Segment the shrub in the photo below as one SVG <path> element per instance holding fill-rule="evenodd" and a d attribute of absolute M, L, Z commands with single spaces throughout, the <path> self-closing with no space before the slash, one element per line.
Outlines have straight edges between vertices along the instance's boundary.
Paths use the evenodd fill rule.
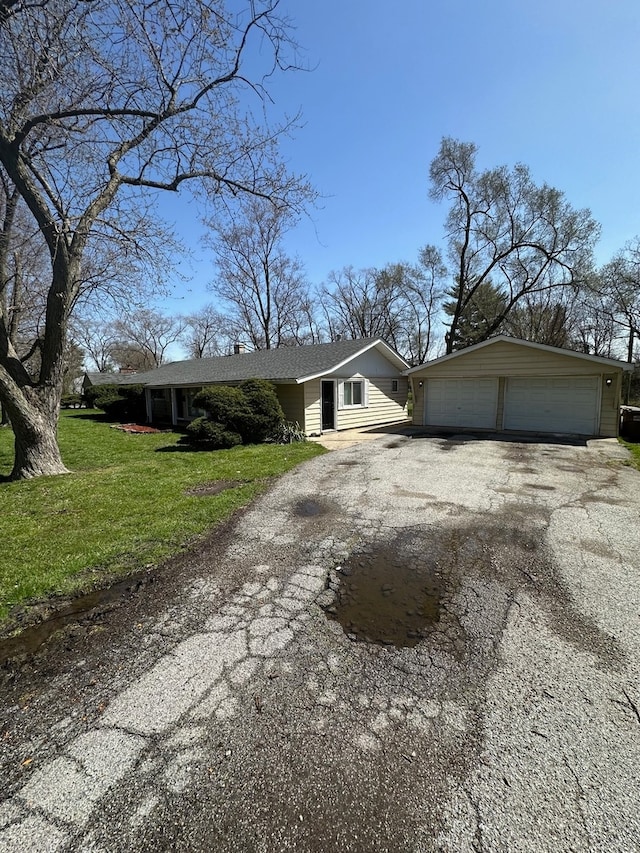
<path fill-rule="evenodd" d="M 85 399 L 89 407 L 102 409 L 109 418 L 115 420 L 137 422 L 146 420 L 146 409 L 144 393 L 144 386 L 140 384 L 132 385 L 123 385 L 109 384 L 90 388 L 85 391 Z"/>
<path fill-rule="evenodd" d="M 69 394 L 64 394 L 61 399 L 61 408 L 79 408 L 82 403 L 82 399 L 81 394 L 71 393 Z"/>
<path fill-rule="evenodd" d="M 116 385 L 102 386 L 95 385 L 97 386 L 90 386 L 83 391 L 83 397 L 87 407 L 90 408 L 96 408 L 95 402 L 98 396 L 100 396 L 106 388 L 111 388 L 115 389 Z"/>
<path fill-rule="evenodd" d="M 211 420 L 206 417 L 200 417 L 191 422 L 187 428 L 186 442 L 203 449 L 227 449 L 242 444 L 242 438 L 240 434 L 232 430 L 226 428 L 221 424 Z"/>
<path fill-rule="evenodd" d="M 260 443 L 265 441 L 269 435 L 273 433 L 284 419 L 284 414 L 277 397 L 274 385 L 267 380 L 255 379 L 249 379 L 242 382 L 239 387 L 247 402 L 249 414 L 239 430 L 242 434 L 244 443 Z"/>
<path fill-rule="evenodd" d="M 218 423 L 235 432 L 241 433 L 240 425 L 244 423 L 250 414 L 246 399 L 241 390 L 236 387 L 219 385 L 205 387 L 195 395 L 193 403 L 195 407 L 203 409 L 207 412 L 207 416 L 210 420 Z"/>
<path fill-rule="evenodd" d="M 194 406 L 206 410 L 207 416 L 197 419 L 188 427 L 186 440 L 196 445 L 220 448 L 234 446 L 240 443 L 250 444 L 263 442 L 276 430 L 284 418 L 273 384 L 265 380 L 251 379 L 243 381 L 238 387 L 221 385 L 204 387 L 194 398 Z"/>

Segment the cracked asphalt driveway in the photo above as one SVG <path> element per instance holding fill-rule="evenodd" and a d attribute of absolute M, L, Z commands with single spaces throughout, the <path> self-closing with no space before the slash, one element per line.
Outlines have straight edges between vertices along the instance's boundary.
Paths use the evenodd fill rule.
<path fill-rule="evenodd" d="M 618 445 L 595 441 L 586 446 L 398 435 L 317 457 L 284 477 L 226 529 L 168 566 L 159 579 L 103 618 L 63 632 L 27 661 L 9 661 L 2 671 L 0 850 L 112 853 L 119 851 L 269 851 L 362 851 L 579 851 L 637 851 L 640 834 L 640 630 L 640 492 L 637 472 L 621 464 Z M 357 570 L 382 554 L 389 565 L 431 576 L 438 597 L 428 626 L 409 646 L 391 642 L 370 642 L 353 624 L 344 628 L 331 611 L 346 576 L 357 601 Z"/>

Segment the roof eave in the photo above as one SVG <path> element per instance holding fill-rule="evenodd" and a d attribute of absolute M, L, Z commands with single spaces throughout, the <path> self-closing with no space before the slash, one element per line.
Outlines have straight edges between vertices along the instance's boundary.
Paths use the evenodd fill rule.
<path fill-rule="evenodd" d="M 529 347 L 533 349 L 569 356 L 614 368 L 620 368 L 624 371 L 630 371 L 634 369 L 634 365 L 618 360 L 588 354 L 543 344 L 536 343 L 504 335 L 499 335 L 468 347 L 426 362 L 404 371 L 404 374 L 408 376 L 421 370 L 439 364 L 499 342 L 505 342 Z"/>

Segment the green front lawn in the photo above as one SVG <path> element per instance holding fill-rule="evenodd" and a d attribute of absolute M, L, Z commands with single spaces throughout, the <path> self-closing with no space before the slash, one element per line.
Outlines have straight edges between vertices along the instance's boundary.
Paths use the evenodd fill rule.
<path fill-rule="evenodd" d="M 636 468 L 640 469 L 640 443 L 636 442 L 630 442 L 620 438 L 621 443 L 630 451 L 632 458 L 632 463 Z"/>
<path fill-rule="evenodd" d="M 62 412 L 59 428 L 59 441 L 64 461 L 73 474 L 19 482 L 0 481 L 0 618 L 4 618 L 12 605 L 47 595 L 85 589 L 97 582 L 150 565 L 180 550 L 187 543 L 225 519 L 264 489 L 271 478 L 324 451 L 314 442 L 285 445 L 258 445 L 213 452 L 194 452 L 177 447 L 178 433 L 131 435 L 111 428 L 109 424 L 93 418 L 85 409 Z M 8 428 L 0 430 L 0 477 L 7 476 L 11 471 L 13 435 Z M 240 485 L 210 496 L 187 496 L 186 489 L 221 480 L 241 481 Z"/>

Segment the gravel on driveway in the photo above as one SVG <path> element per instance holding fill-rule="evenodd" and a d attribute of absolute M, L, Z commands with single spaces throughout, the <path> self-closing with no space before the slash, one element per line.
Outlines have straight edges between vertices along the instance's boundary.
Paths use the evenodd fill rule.
<path fill-rule="evenodd" d="M 398 434 L 330 453 L 292 470 L 232 523 L 163 568 L 120 606 L 57 633 L 33 656 L 8 661 L 0 671 L 0 796 L 0 853 L 129 853 L 133 851 L 196 853 L 432 852 L 625 853 L 639 849 L 640 829 L 640 487 L 639 473 L 624 464 L 624 454 L 614 442 L 567 443 L 490 440 L 469 436 L 413 436 Z"/>

